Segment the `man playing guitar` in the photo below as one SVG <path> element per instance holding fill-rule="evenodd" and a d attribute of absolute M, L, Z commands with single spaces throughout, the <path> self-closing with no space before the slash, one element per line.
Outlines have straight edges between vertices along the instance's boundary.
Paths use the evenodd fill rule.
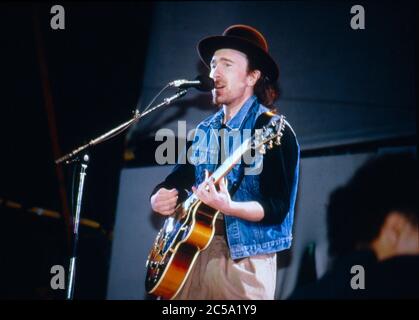
<path fill-rule="evenodd" d="M 166 216 L 172 215 L 179 204 L 193 192 L 202 203 L 220 213 L 214 225 L 214 237 L 207 247 L 193 261 L 193 265 L 181 287 L 171 298 L 182 299 L 274 299 L 276 280 L 276 252 L 287 249 L 291 246 L 295 203 L 297 192 L 299 168 L 299 145 L 291 126 L 285 121 L 281 144 L 250 164 L 239 163 L 232 166 L 228 174 L 216 181 L 209 176 L 223 161 L 223 150 L 230 156 L 234 151 L 227 137 L 233 134 L 253 130 L 259 117 L 274 109 L 273 103 L 279 96 L 278 83 L 279 69 L 273 58 L 269 55 L 267 43 L 263 35 L 254 28 L 244 25 L 233 25 L 226 29 L 222 35 L 203 38 L 197 46 L 201 60 L 210 68 L 210 76 L 216 84 L 212 92 L 213 103 L 220 108 L 216 113 L 200 123 L 197 128 L 207 139 L 200 139 L 196 136 L 192 144 L 192 160 L 184 164 L 178 164 L 167 178 L 155 188 L 150 199 L 152 210 Z"/>

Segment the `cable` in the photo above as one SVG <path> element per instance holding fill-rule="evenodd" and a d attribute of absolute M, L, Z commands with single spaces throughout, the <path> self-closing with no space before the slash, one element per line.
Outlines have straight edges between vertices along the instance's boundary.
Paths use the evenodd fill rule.
<path fill-rule="evenodd" d="M 147 111 L 151 106 L 157 98 L 159 96 L 169 87 L 170 87 L 170 84 L 168 84 L 164 87 L 159 92 L 152 100 L 148 105 L 140 114 L 141 114 Z"/>
<path fill-rule="evenodd" d="M 168 88 L 170 87 L 170 84 L 168 84 L 160 90 L 154 97 L 144 110 L 141 112 L 139 112 L 139 117 L 137 118 L 140 118 L 142 114 L 149 110 L 152 105 L 157 98 Z M 104 142 L 118 135 L 130 127 L 131 126 L 127 126 L 116 132 L 111 135 L 105 139 L 100 142 Z"/>

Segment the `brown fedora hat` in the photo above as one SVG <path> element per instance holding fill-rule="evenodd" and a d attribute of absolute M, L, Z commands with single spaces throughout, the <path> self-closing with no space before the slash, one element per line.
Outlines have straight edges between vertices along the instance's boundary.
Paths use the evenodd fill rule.
<path fill-rule="evenodd" d="M 260 69 L 269 79 L 271 81 L 277 81 L 279 74 L 279 70 L 278 66 L 272 57 L 268 54 L 268 45 L 266 40 L 262 34 L 257 30 L 250 26 L 238 24 L 228 27 L 221 36 L 212 36 L 204 38 L 198 44 L 197 49 L 201 59 L 208 68 L 214 53 L 220 49 L 234 49 L 245 53 L 254 63 L 256 68 Z"/>

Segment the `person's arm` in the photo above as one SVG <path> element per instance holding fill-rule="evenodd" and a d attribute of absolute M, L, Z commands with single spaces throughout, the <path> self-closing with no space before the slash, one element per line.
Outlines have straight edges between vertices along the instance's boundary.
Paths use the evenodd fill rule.
<path fill-rule="evenodd" d="M 188 194 L 188 190 L 190 189 L 193 184 L 195 180 L 195 169 L 192 164 L 186 163 L 188 164 L 177 164 L 173 169 L 171 173 L 167 176 L 165 180 L 158 184 L 153 190 L 150 197 L 154 195 L 158 190 L 162 188 L 171 189 L 176 188 L 179 194 L 179 202 L 183 202 L 187 198 Z"/>
<path fill-rule="evenodd" d="M 281 141 L 281 145 L 277 146 L 266 153 L 260 178 L 260 190 L 262 198 L 259 202 L 263 208 L 264 214 L 263 223 L 275 223 L 282 222 L 289 210 L 290 206 L 291 194 L 294 181 L 298 168 L 296 167 L 299 155 L 299 151 L 296 139 L 290 127 L 286 125 Z"/>
<path fill-rule="evenodd" d="M 251 221 L 259 221 L 264 217 L 263 207 L 258 202 L 254 201 L 239 202 L 231 200 L 231 198 L 225 183 L 224 178 L 220 180 L 219 185 L 220 188 L 218 192 L 212 179 L 208 179 L 208 173 L 206 170 L 206 178 L 204 182 L 200 184 L 197 188 L 193 186 L 192 189 L 196 194 L 200 200 L 209 206 L 221 212 L 226 215 L 234 216 L 243 219 Z"/>
<path fill-rule="evenodd" d="M 159 183 L 153 190 L 150 196 L 150 202 L 153 210 L 161 214 L 166 215 L 173 213 L 174 209 L 178 203 L 183 202 L 188 196 L 188 191 L 195 181 L 195 167 L 187 161 L 185 164 L 177 164 L 172 171 L 163 182 Z M 184 151 L 185 153 L 188 149 L 188 143 Z"/>
<path fill-rule="evenodd" d="M 161 188 L 172 189 L 174 188 L 178 190 L 179 194 L 179 201 L 185 201 L 188 195 L 188 191 L 195 182 L 195 169 L 194 165 L 190 163 L 186 157 L 180 157 L 186 159 L 186 164 L 181 164 L 177 163 L 165 180 L 161 182 L 155 187 L 151 193 L 150 198 Z M 192 144 L 192 142 L 188 141 L 183 152 L 185 154 Z"/>
<path fill-rule="evenodd" d="M 289 126 L 286 126 L 281 141 L 281 145 L 277 146 L 272 150 L 268 150 L 264 156 L 262 172 L 260 174 L 260 188 L 261 198 L 256 201 L 251 201 L 241 202 L 231 201 L 227 210 L 230 215 L 250 221 L 258 221 L 269 224 L 282 222 L 289 210 L 293 183 L 297 168 L 296 168 L 299 152 L 295 136 Z"/>
<path fill-rule="evenodd" d="M 227 215 L 234 216 L 246 220 L 255 222 L 260 221 L 264 223 L 277 223 L 282 221 L 285 217 L 289 210 L 290 204 L 291 190 L 296 172 L 296 167 L 298 156 L 298 148 L 295 137 L 289 127 L 286 127 L 280 145 L 269 151 L 264 155 L 262 172 L 260 174 L 260 191 L 261 195 L 257 201 L 232 201 L 223 180 L 220 181 L 220 189 L 217 191 L 212 180 L 208 178 L 207 171 L 205 181 L 196 188 L 192 186 L 192 189 L 197 195 L 199 199 L 209 206 L 222 212 Z"/>

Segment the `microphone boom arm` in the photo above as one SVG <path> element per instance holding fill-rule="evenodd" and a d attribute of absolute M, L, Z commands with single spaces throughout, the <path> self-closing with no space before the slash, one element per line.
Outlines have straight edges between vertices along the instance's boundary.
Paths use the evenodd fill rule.
<path fill-rule="evenodd" d="M 65 163 L 68 164 L 70 163 L 69 159 L 73 158 L 81 152 L 89 147 L 96 145 L 108 139 L 130 127 L 134 123 L 149 113 L 163 106 L 166 106 L 170 104 L 175 100 L 183 96 L 187 93 L 187 89 L 183 89 L 178 92 L 174 95 L 168 98 L 165 98 L 163 102 L 156 106 L 150 109 L 143 113 L 140 113 L 137 108 L 133 117 L 133 118 L 126 122 L 100 136 L 81 146 L 75 149 L 69 153 L 60 158 L 55 161 L 56 164 L 66 161 Z"/>

